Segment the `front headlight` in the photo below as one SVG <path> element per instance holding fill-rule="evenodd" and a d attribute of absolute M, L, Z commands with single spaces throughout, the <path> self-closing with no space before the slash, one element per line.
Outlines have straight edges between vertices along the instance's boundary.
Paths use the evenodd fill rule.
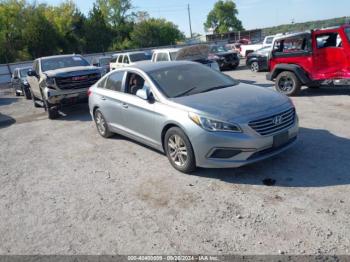
<path fill-rule="evenodd" d="M 204 129 L 208 131 L 214 131 L 229 132 L 233 132 L 237 133 L 238 132 L 242 132 L 242 131 L 238 125 L 234 124 L 211 119 L 198 115 L 194 113 L 189 113 L 189 118 L 195 123 Z"/>
<path fill-rule="evenodd" d="M 47 77 L 46 80 L 47 87 L 48 86 L 54 86 L 55 84 L 55 79 L 51 77 Z"/>

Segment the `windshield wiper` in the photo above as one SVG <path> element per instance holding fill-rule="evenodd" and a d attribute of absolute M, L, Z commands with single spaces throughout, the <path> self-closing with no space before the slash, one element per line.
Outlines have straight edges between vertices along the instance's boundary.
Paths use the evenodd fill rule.
<path fill-rule="evenodd" d="M 224 85 L 213 87 L 210 88 L 202 91 L 202 93 L 211 91 L 219 89 L 226 88 L 232 86 L 233 86 L 233 84 L 231 85 Z"/>
<path fill-rule="evenodd" d="M 198 87 L 195 86 L 183 92 L 178 94 L 175 96 L 173 97 L 175 98 L 183 96 L 190 93 L 192 91 Z"/>

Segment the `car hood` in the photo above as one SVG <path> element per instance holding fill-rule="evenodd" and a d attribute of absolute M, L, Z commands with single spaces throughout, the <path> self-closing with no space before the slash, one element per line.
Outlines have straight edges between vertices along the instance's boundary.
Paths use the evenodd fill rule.
<path fill-rule="evenodd" d="M 45 71 L 44 73 L 48 76 L 51 77 L 68 77 L 72 76 L 89 74 L 94 73 L 101 73 L 101 68 L 93 66 L 77 66 L 79 67 L 74 67 L 62 68 L 54 70 Z"/>
<path fill-rule="evenodd" d="M 289 100 L 286 96 L 266 88 L 254 86 L 249 84 L 239 83 L 238 85 L 226 88 L 215 90 L 209 92 L 203 93 L 171 99 L 174 102 L 192 109 L 198 113 L 210 116 L 219 120 L 233 122 L 251 115 L 255 115 L 264 114 L 271 109 L 281 106 L 289 102 Z"/>
<path fill-rule="evenodd" d="M 236 52 L 231 51 L 228 51 L 224 52 L 219 52 L 215 53 L 215 55 L 220 56 L 224 56 L 232 54 L 236 54 Z"/>

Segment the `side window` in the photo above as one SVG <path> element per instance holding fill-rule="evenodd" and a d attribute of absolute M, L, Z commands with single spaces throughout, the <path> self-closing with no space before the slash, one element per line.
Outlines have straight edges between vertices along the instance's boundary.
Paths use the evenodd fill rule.
<path fill-rule="evenodd" d="M 118 71 L 120 72 L 116 72 L 110 75 L 106 81 L 105 86 L 105 88 L 110 90 L 117 91 L 121 91 L 123 77 L 125 72 L 123 71 Z"/>
<path fill-rule="evenodd" d="M 105 87 L 106 79 L 107 78 L 105 78 L 101 80 L 97 85 L 98 88 L 104 88 Z"/>
<path fill-rule="evenodd" d="M 126 86 L 126 91 L 124 92 L 134 95 L 136 95 L 136 92 L 140 89 L 144 88 L 145 82 L 144 78 L 139 75 L 135 73 L 128 73 L 127 77 Z"/>
<path fill-rule="evenodd" d="M 110 61 L 110 63 L 116 63 L 116 62 L 118 58 L 119 57 L 113 57 Z"/>
<path fill-rule="evenodd" d="M 118 63 L 122 63 L 123 59 L 123 55 L 119 55 L 118 59 Z"/>
<path fill-rule="evenodd" d="M 128 55 L 124 55 L 124 58 L 123 63 L 128 64 L 129 64 L 129 59 Z"/>
<path fill-rule="evenodd" d="M 294 38 L 289 38 L 278 40 L 275 42 L 274 49 L 274 53 L 281 54 L 291 54 L 295 53 L 308 52 L 310 49 L 310 40 L 306 37 L 296 37 Z"/>
<path fill-rule="evenodd" d="M 337 32 L 334 32 L 330 33 L 318 35 L 316 37 L 317 48 L 319 49 L 333 47 L 341 47 L 342 45 L 342 41 L 338 33 Z"/>
<path fill-rule="evenodd" d="M 157 62 L 162 61 L 169 61 L 168 56 L 168 54 L 166 53 L 158 53 L 157 56 Z"/>

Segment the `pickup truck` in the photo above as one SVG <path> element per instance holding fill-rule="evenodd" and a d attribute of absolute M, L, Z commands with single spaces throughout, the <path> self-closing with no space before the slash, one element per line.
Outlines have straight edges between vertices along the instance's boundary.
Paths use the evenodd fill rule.
<path fill-rule="evenodd" d="M 275 82 L 275 86 L 276 90 L 286 95 L 293 96 L 299 93 L 303 85 L 312 88 L 317 88 L 324 84 L 327 85 L 331 84 L 338 85 L 349 85 L 350 81 L 350 25 L 344 25 L 344 26 L 313 30 L 308 32 L 295 33 L 287 35 L 274 39 L 273 48 L 270 55 L 269 64 L 269 69 L 270 73 L 267 75 L 267 79 Z"/>
<path fill-rule="evenodd" d="M 254 44 L 242 45 L 240 47 L 240 55 L 243 57 L 247 57 L 249 53 L 255 52 L 256 51 L 262 48 L 267 47 L 271 47 L 274 39 L 275 37 L 275 35 L 271 35 L 265 37 L 263 42 Z"/>
<path fill-rule="evenodd" d="M 101 68 L 89 65 L 89 64 L 81 55 L 59 55 L 59 56 L 40 57 L 34 61 L 32 69 L 28 71 L 27 81 L 28 81 L 33 102 L 35 107 L 44 107 L 45 111 L 47 111 L 49 119 L 54 119 L 59 116 L 58 109 L 64 104 L 68 104 L 86 100 L 88 88 L 97 82 L 101 76 Z"/>

